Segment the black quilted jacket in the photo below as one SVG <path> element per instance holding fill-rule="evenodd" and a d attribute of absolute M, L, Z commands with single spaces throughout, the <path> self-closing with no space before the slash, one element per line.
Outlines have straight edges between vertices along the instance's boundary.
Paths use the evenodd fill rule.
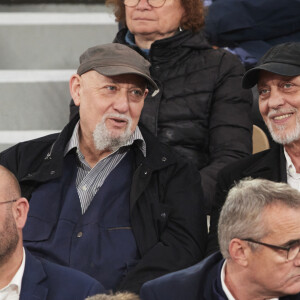
<path fill-rule="evenodd" d="M 250 116 L 252 101 L 251 92 L 242 89 L 241 80 L 244 70 L 239 60 L 233 54 L 221 49 L 215 50 L 207 42 L 202 32 L 194 34 L 188 31 L 183 31 L 170 38 L 156 41 L 152 44 L 148 58 L 152 65 L 150 71 L 153 79 L 158 83 L 160 90 L 154 97 L 148 96 L 146 100 L 140 122 L 162 141 L 170 145 L 187 159 L 193 162 L 200 171 L 202 178 L 202 184 L 207 203 L 207 208 L 209 212 L 214 196 L 217 173 L 225 165 L 239 158 L 249 155 L 252 151 L 252 124 Z M 128 29 L 124 28 L 118 32 L 114 42 L 125 44 L 125 36 Z M 140 48 L 135 49 L 140 52 Z"/>

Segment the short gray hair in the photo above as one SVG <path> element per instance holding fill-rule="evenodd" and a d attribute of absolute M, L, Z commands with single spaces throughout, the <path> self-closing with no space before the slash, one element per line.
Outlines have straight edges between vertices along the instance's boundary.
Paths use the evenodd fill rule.
<path fill-rule="evenodd" d="M 262 215 L 265 208 L 272 204 L 279 203 L 291 208 L 300 208 L 300 192 L 285 183 L 278 183 L 263 179 L 257 179 L 245 178 L 233 187 L 229 192 L 221 212 L 218 225 L 218 234 L 220 250 L 224 258 L 230 258 L 229 249 L 230 241 L 235 238 L 245 239 L 246 238 L 251 238 L 255 240 L 259 240 L 268 234 L 269 230 L 266 226 L 262 219 Z M 253 244 L 250 245 L 255 248 Z"/>
<path fill-rule="evenodd" d="M 98 294 L 91 297 L 86 298 L 86 300 L 140 300 L 140 297 L 137 295 L 133 293 L 129 292 L 118 292 L 115 294 Z"/>

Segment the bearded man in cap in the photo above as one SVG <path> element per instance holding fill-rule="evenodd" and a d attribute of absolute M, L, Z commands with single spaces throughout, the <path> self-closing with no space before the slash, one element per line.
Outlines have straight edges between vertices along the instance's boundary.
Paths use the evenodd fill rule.
<path fill-rule="evenodd" d="M 19 144 L 3 152 L 0 157 L 0 162 L 12 171 L 19 180 L 23 194 L 30 202 L 30 209 L 27 222 L 23 232 L 24 243 L 32 253 L 58 263 L 78 269 L 92 276 L 102 283 L 106 289 L 123 290 L 138 292 L 141 285 L 148 280 L 192 264 L 203 257 L 206 245 L 206 219 L 203 207 L 200 179 L 195 170 L 180 159 L 166 146 L 159 143 L 149 132 L 137 126 L 146 95 L 156 90 L 157 86 L 149 74 L 150 63 L 135 51 L 126 46 L 118 44 L 108 44 L 90 48 L 82 54 L 77 72 L 70 78 L 70 93 L 79 109 L 79 114 L 69 122 L 60 134 L 48 136 Z"/>
<path fill-rule="evenodd" d="M 211 218 L 208 253 L 211 253 L 218 249 L 217 232 L 217 226 L 220 210 L 224 203 L 228 192 L 234 183 L 245 177 L 262 178 L 278 182 L 284 182 L 300 191 L 300 81 L 300 42 L 288 43 L 280 44 L 273 47 L 262 57 L 257 66 L 247 71 L 243 78 L 243 87 L 247 89 L 253 88 L 256 84 L 259 95 L 259 110 L 270 133 L 273 139 L 276 143 L 271 149 L 264 151 L 240 160 L 227 166 L 219 173 L 218 182 L 216 193 L 216 203 Z"/>

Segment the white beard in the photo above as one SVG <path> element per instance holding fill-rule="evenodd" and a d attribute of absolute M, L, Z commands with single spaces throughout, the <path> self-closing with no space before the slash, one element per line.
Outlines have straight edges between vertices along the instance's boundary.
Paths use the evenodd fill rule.
<path fill-rule="evenodd" d="M 132 134 L 131 127 L 132 123 L 132 119 L 130 117 L 120 114 L 115 113 L 113 114 L 107 114 L 103 115 L 101 122 L 98 123 L 93 133 L 94 144 L 96 149 L 101 151 L 106 150 L 114 152 L 115 151 L 126 144 Z M 107 128 L 104 121 L 108 118 L 121 118 L 127 120 L 127 126 L 124 132 L 118 135 L 111 133 Z"/>
<path fill-rule="evenodd" d="M 285 134 L 286 129 L 286 125 L 278 125 L 271 123 L 270 119 L 269 118 L 270 113 L 269 112 L 268 118 L 266 122 L 266 124 L 274 141 L 280 144 L 284 145 L 289 144 L 297 140 L 300 140 L 300 119 L 298 113 L 298 112 L 295 108 L 294 112 L 296 113 L 296 126 L 291 130 L 290 130 L 286 133 Z M 276 127 L 276 131 L 272 128 Z"/>

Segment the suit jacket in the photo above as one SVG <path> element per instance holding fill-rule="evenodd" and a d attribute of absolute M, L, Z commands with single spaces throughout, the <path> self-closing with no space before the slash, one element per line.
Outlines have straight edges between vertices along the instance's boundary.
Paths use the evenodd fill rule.
<path fill-rule="evenodd" d="M 20 300 L 84 300 L 86 297 L 94 295 L 98 293 L 104 293 L 105 291 L 101 284 L 89 276 L 76 270 L 58 265 L 41 259 L 37 259 L 26 250 L 25 268 L 23 276 L 20 296 Z"/>
<path fill-rule="evenodd" d="M 228 192 L 235 182 L 237 182 L 246 177 L 261 178 L 277 182 L 287 182 L 286 165 L 286 161 L 283 150 L 283 146 L 275 143 L 272 148 L 248 157 L 237 161 L 227 166 L 222 170 L 220 172 L 218 176 L 215 201 L 211 215 L 210 224 L 209 243 L 208 241 L 207 255 L 219 250 L 217 231 L 217 226 L 221 209 L 226 199 Z"/>
<path fill-rule="evenodd" d="M 170 273 L 159 278 L 147 282 L 141 287 L 140 295 L 142 300 L 219 300 L 228 300 L 222 288 L 220 276 L 222 267 L 224 260 L 220 252 L 216 252 L 197 264 L 193 266 L 176 272 Z M 292 296 L 279 297 L 282 300 L 300 300 L 300 293 Z"/>

